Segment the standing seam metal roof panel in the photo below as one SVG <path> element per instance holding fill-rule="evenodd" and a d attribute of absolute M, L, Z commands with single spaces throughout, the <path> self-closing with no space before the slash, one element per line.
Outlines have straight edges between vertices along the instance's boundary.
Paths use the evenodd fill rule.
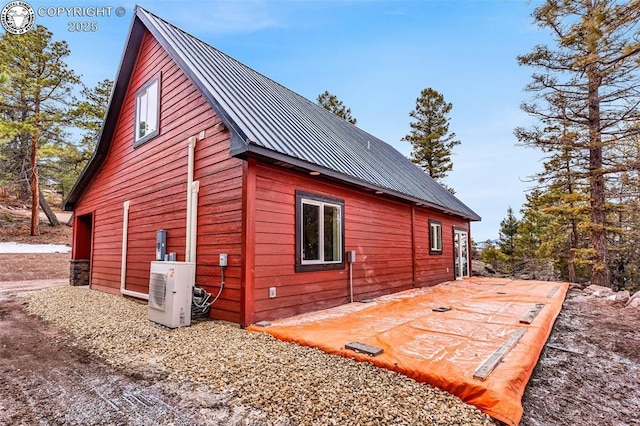
<path fill-rule="evenodd" d="M 311 167 L 316 166 L 336 172 L 350 182 L 359 181 L 365 186 L 403 195 L 413 201 L 417 200 L 472 220 L 480 220 L 479 216 L 394 148 L 386 143 L 223 53 L 202 41 L 143 9 L 137 6 L 136 14 L 154 35 L 159 35 L 159 42 L 179 57 L 201 90 L 206 90 L 233 123 L 230 127 L 243 138 L 245 151 L 251 151 L 254 146 L 301 161 Z"/>

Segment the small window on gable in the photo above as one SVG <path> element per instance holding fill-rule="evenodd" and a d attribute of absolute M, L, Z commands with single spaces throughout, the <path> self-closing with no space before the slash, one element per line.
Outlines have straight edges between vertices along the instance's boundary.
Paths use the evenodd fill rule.
<path fill-rule="evenodd" d="M 134 146 L 140 145 L 158 135 L 159 131 L 159 117 L 160 107 L 159 103 L 160 97 L 160 75 L 154 77 L 139 89 L 136 94 L 135 117 L 135 125 Z"/>
<path fill-rule="evenodd" d="M 296 191 L 296 272 L 324 270 L 331 269 L 344 269 L 343 251 L 344 241 L 344 220 L 343 222 L 344 201 L 323 196 Z"/>
<path fill-rule="evenodd" d="M 429 232 L 430 240 L 430 254 L 442 254 L 442 225 L 440 221 L 429 220 L 429 224 L 430 234 Z"/>

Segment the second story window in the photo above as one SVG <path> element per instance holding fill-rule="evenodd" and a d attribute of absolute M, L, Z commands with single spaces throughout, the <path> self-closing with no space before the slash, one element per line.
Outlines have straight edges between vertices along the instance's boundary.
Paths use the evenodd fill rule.
<path fill-rule="evenodd" d="M 159 119 L 160 79 L 157 75 L 140 88 L 136 94 L 135 125 L 135 132 L 134 145 L 139 145 L 156 136 L 159 132 Z"/>

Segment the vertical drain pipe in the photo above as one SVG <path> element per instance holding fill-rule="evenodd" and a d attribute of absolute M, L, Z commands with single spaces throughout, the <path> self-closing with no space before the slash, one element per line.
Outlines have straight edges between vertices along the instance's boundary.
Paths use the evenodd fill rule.
<path fill-rule="evenodd" d="M 191 189 L 191 220 L 190 253 L 191 258 L 191 262 L 196 262 L 197 231 L 198 204 L 199 181 L 193 181 Z"/>
<path fill-rule="evenodd" d="M 125 289 L 126 275 L 126 270 L 127 262 L 126 264 L 127 253 L 128 231 L 129 209 L 130 205 L 130 201 L 126 200 L 123 204 L 123 218 L 122 241 L 122 247 L 121 270 L 121 283 L 120 288 L 122 292 L 126 291 Z"/>
<path fill-rule="evenodd" d="M 122 242 L 121 276 L 120 290 L 121 294 L 138 298 L 148 300 L 148 294 L 131 291 L 126 289 L 127 256 L 128 246 L 128 231 L 129 213 L 130 201 L 126 200 L 123 204 L 123 219 Z"/>
<path fill-rule="evenodd" d="M 194 228 L 192 221 L 192 209 L 193 205 L 192 196 L 193 179 L 194 171 L 194 158 L 196 138 L 195 136 L 188 137 L 188 154 L 187 187 L 187 199 L 186 222 L 186 237 L 185 260 L 187 262 L 193 262 L 193 257 L 191 252 L 192 248 L 192 240 Z"/>
<path fill-rule="evenodd" d="M 352 304 L 354 300 L 353 293 L 353 265 L 356 261 L 356 252 L 354 251 L 348 251 L 347 254 L 347 260 L 349 264 L 349 277 L 350 297 L 350 301 Z"/>
<path fill-rule="evenodd" d="M 353 297 L 353 275 L 352 262 L 349 262 L 349 272 L 350 290 L 350 301 L 352 304 L 354 300 Z"/>

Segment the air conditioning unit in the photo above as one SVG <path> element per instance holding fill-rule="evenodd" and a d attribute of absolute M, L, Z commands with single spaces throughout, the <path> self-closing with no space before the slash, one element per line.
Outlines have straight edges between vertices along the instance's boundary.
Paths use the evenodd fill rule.
<path fill-rule="evenodd" d="M 191 311 L 192 295 L 195 278 L 195 263 L 189 262 L 155 261 L 151 263 L 149 288 L 148 319 L 156 323 L 172 328 L 191 325 Z"/>

